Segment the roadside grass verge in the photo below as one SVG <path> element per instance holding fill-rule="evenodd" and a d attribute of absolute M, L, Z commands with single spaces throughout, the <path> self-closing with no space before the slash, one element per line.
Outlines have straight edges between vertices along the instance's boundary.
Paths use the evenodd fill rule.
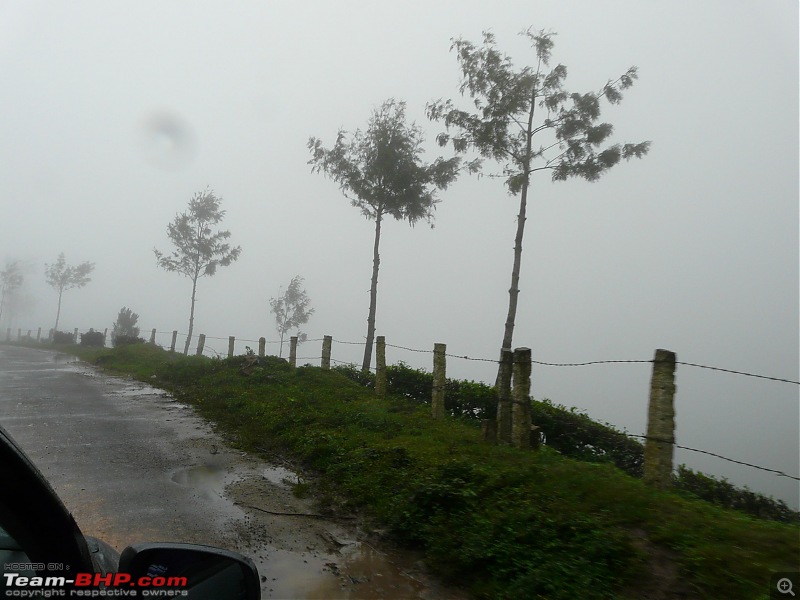
<path fill-rule="evenodd" d="M 454 418 L 435 422 L 420 403 L 399 396 L 377 401 L 368 390 L 338 373 L 313 367 L 292 368 L 282 359 L 267 356 L 247 377 L 240 372 L 244 357 L 222 360 L 174 355 L 152 345 L 136 345 L 94 351 L 74 346 L 64 349 L 108 370 L 127 374 L 170 391 L 179 399 L 193 405 L 243 450 L 291 457 L 316 474 L 312 490 L 324 509 L 336 514 L 360 512 L 402 544 L 423 551 L 433 572 L 483 598 L 641 598 L 645 589 L 674 590 L 662 598 L 768 598 L 770 573 L 800 569 L 800 527 L 758 520 L 670 492 L 655 491 L 611 465 L 570 460 L 547 446 L 533 452 L 482 443 L 478 429 Z"/>

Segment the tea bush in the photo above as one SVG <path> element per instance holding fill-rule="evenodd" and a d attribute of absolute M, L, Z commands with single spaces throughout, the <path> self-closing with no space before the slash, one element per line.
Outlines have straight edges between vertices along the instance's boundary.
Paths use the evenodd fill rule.
<path fill-rule="evenodd" d="M 89 330 L 91 331 L 81 334 L 80 337 L 81 339 L 80 344 L 84 346 L 99 347 L 105 347 L 105 335 L 99 331 Z"/>
<path fill-rule="evenodd" d="M 146 342 L 143 338 L 132 335 L 117 335 L 112 337 L 112 345 L 115 347 L 134 344 L 140 344 Z"/>
<path fill-rule="evenodd" d="M 58 331 L 54 331 L 52 340 L 54 344 L 75 344 L 75 338 L 73 333 L 62 332 Z"/>

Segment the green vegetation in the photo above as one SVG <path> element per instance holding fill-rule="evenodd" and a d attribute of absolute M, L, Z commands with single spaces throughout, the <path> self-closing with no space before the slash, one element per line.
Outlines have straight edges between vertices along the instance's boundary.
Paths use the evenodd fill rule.
<path fill-rule="evenodd" d="M 628 474 L 638 478 L 643 476 L 644 450 L 643 444 L 608 424 L 600 423 L 574 408 L 569 409 L 545 399 L 532 401 L 532 421 L 537 425 L 546 445 L 564 455 L 584 461 L 611 463 Z M 783 502 L 743 488 L 739 488 L 724 479 L 719 480 L 680 465 L 672 478 L 675 489 L 725 508 L 732 508 L 763 519 L 800 524 L 800 513 L 792 510 Z M 446 410 L 452 416 L 477 425 L 481 419 L 496 419 L 496 396 L 494 388 L 481 383 L 448 379 L 446 383 Z M 389 392 L 424 403 L 432 396 L 433 375 L 421 369 L 414 369 L 402 363 L 387 367 L 387 384 Z M 335 370 L 365 386 L 374 386 L 374 375 L 351 366 L 336 366 Z"/>
<path fill-rule="evenodd" d="M 376 401 L 369 389 L 337 372 L 311 367 L 292 368 L 283 360 L 269 356 L 247 377 L 240 372 L 244 357 L 220 360 L 171 354 L 147 343 L 104 350 L 69 348 L 91 362 L 162 386 L 209 418 L 243 450 L 292 456 L 318 476 L 310 480 L 323 509 L 337 514 L 357 510 L 390 533 L 397 542 L 423 551 L 431 568 L 446 580 L 465 587 L 480 598 L 640 598 L 654 589 L 666 593 L 662 597 L 767 599 L 770 573 L 795 570 L 800 562 L 800 530 L 797 526 L 759 520 L 675 493 L 657 492 L 609 463 L 577 461 L 546 445 L 536 452 L 483 444 L 478 429 L 464 417 L 435 421 L 428 417 L 428 408 L 412 398 L 390 393 L 385 401 Z"/>

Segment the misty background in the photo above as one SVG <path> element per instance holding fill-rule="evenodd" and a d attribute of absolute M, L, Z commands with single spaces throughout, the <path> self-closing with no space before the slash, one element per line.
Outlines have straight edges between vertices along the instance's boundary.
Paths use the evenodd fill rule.
<path fill-rule="evenodd" d="M 0 332 L 53 327 L 58 294 L 45 284 L 44 267 L 64 251 L 68 264 L 95 261 L 91 284 L 65 292 L 59 329 L 110 329 L 122 305 L 137 311 L 142 332 L 187 332 L 191 281 L 158 268 L 152 250 L 172 251 L 166 225 L 209 185 L 221 198 L 232 243 L 243 247 L 240 260 L 199 282 L 194 332 L 220 338 L 206 343 L 224 353 L 228 337 L 278 340 L 268 301 L 300 274 L 315 312 L 304 330 L 309 337 L 364 342 L 374 229 L 327 178 L 310 172 L 307 139 L 313 135 L 332 147 L 339 129 L 365 129 L 372 110 L 388 98 L 406 101 L 408 117 L 426 130 L 430 159 L 450 153 L 433 142 L 442 127 L 425 119 L 425 102 L 448 97 L 469 109 L 458 93 L 459 67 L 449 45 L 455 36 L 478 42 L 487 28 L 518 67 L 534 63 L 535 55 L 519 32 L 529 27 L 557 31 L 551 64 L 568 66 L 567 90 L 595 91 L 636 64 L 640 77 L 618 106 L 603 105 L 603 119 L 616 127 L 612 142 L 653 140 L 648 157 L 618 165 L 598 182 L 551 183 L 547 173 L 533 178 L 529 201 L 514 345 L 531 347 L 536 361 L 651 360 L 657 347 L 673 350 L 680 361 L 799 380 L 798 177 L 798 5 L 793 0 L 670 2 L 343 2 L 142 2 L 123 5 L 89 0 L 66 3 L 4 0 L 0 8 L 0 266 L 13 259 L 24 265 L 25 282 L 15 306 L 4 309 Z M 496 359 L 507 309 L 518 198 L 509 196 L 500 179 L 464 175 L 439 197 L 434 229 L 389 220 L 383 227 L 376 330 L 390 344 L 426 350 L 443 341 L 451 354 Z M 797 475 L 800 471 L 800 410 L 798 386 L 678 365 L 676 443 Z M 639 435 L 645 431 L 650 364 L 617 364 L 580 367 L 534 366 L 532 392 Z M 798 509 L 798 482 L 680 449 L 675 462 L 778 497 Z M 447 376 L 494 382 L 496 365 L 449 357 Z M 431 355 L 388 348 L 386 360 L 431 369 Z M 363 346 L 334 343 L 334 360 L 360 363 Z M 307 342 L 297 351 L 300 357 L 319 357 L 319 342 Z M 169 346 L 169 333 L 159 333 L 158 343 Z M 487 161 L 484 173 L 500 171 Z"/>

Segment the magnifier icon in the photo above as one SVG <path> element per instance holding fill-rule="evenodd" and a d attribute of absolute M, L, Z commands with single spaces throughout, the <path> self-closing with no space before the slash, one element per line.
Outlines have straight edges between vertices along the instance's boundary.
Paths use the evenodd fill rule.
<path fill-rule="evenodd" d="M 777 590 L 782 594 L 788 594 L 795 598 L 796 595 L 793 591 L 793 585 L 792 581 L 788 578 L 782 578 L 777 581 Z"/>

